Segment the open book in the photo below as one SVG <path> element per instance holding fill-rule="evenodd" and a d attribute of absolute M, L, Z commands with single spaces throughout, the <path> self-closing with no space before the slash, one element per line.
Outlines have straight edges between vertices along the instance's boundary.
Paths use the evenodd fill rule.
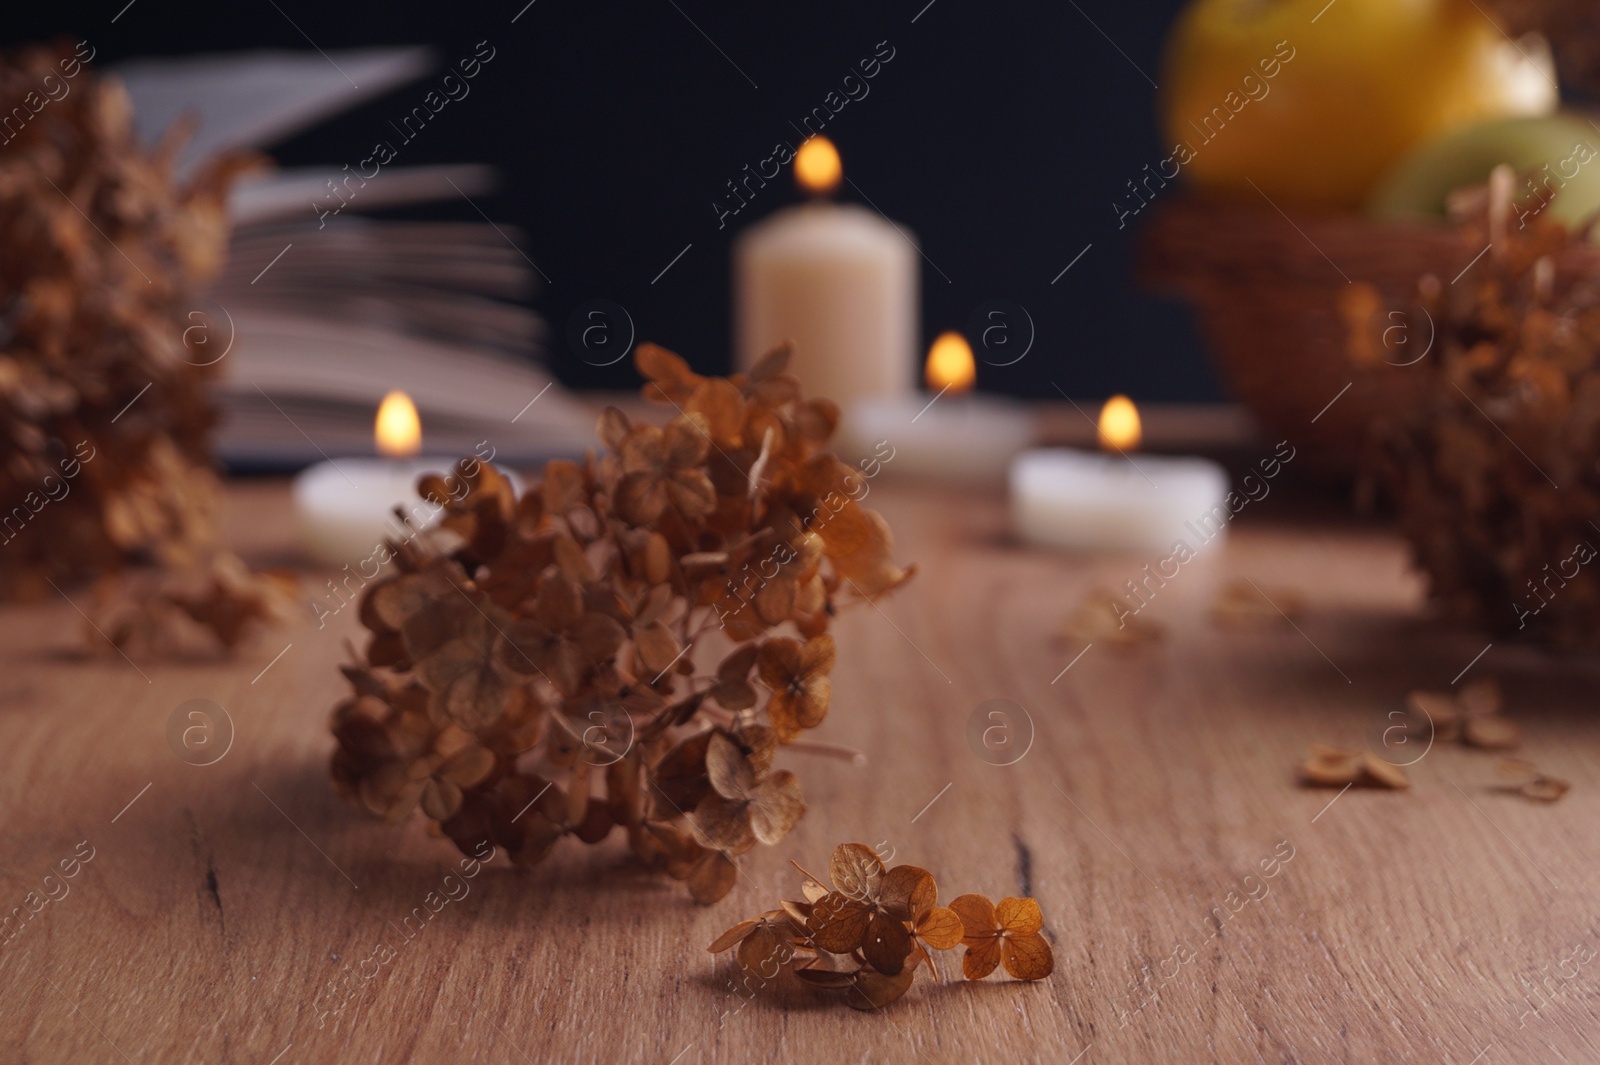
<path fill-rule="evenodd" d="M 537 275 L 514 230 L 487 224 L 404 222 L 365 218 L 357 211 L 478 195 L 492 188 L 493 174 L 483 166 L 383 167 L 337 215 L 320 214 L 314 203 L 332 202 L 327 182 L 346 173 L 334 166 L 285 170 L 241 180 L 230 203 L 234 224 L 228 267 L 188 317 L 192 328 L 203 330 L 205 358 L 218 362 L 224 420 L 217 439 L 220 458 L 235 468 L 291 468 L 329 456 L 372 454 L 373 418 L 382 395 L 395 388 L 409 393 L 420 411 L 426 454 L 467 455 L 486 440 L 504 462 L 533 463 L 552 456 L 580 454 L 594 443 L 594 415 L 560 388 L 536 359 L 544 335 L 543 322 L 518 302 L 535 289 Z M 260 148 L 425 73 L 432 61 L 419 49 L 381 49 L 331 54 L 276 52 L 132 61 L 115 69 L 130 90 L 141 135 L 150 143 L 186 111 L 199 119 L 196 133 L 179 162 L 187 170 L 215 151 L 238 147 Z"/>

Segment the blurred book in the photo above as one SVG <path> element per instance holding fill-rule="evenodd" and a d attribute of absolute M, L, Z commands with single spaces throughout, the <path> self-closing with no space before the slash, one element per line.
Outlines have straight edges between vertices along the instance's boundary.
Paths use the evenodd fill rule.
<path fill-rule="evenodd" d="M 476 196 L 493 188 L 491 170 L 472 164 L 384 167 L 334 216 L 327 207 L 339 205 L 327 182 L 349 176 L 339 165 L 274 171 L 240 180 L 230 202 L 234 227 L 228 265 L 189 320 L 205 332 L 206 351 L 218 351 L 223 422 L 216 441 L 221 459 L 233 468 L 292 468 L 329 456 L 372 454 L 374 414 L 383 395 L 395 388 L 410 394 L 420 411 L 427 454 L 470 454 L 486 440 L 501 461 L 516 464 L 581 453 L 594 442 L 594 414 L 559 387 L 537 358 L 544 335 L 543 321 L 519 302 L 536 289 L 535 267 L 517 245 L 515 232 L 491 224 L 377 220 L 356 212 Z M 380 49 L 330 54 L 271 52 L 132 61 L 117 68 L 133 99 L 140 132 L 150 143 L 185 113 L 197 119 L 196 133 L 179 164 L 190 169 L 208 154 L 231 148 L 262 148 L 426 73 L 432 61 L 419 49 Z"/>

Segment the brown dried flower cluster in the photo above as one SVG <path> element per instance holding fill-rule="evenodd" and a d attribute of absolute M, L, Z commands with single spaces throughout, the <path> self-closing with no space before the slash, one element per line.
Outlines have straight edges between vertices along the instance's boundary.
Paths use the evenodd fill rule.
<path fill-rule="evenodd" d="M 0 598 L 37 598 L 96 577 L 152 565 L 177 582 L 156 591 L 153 610 L 139 616 L 133 600 L 118 599 L 115 639 L 127 642 L 180 614 L 231 645 L 241 633 L 240 619 L 274 613 L 286 605 L 272 582 L 255 579 L 217 546 L 214 517 L 218 494 L 208 443 L 216 414 L 204 388 L 216 357 L 203 349 L 207 339 L 188 317 L 196 288 L 220 270 L 228 233 L 225 201 L 232 178 L 258 161 L 242 154 L 218 158 L 183 188 L 174 179 L 174 162 L 186 132 L 177 128 L 150 152 L 136 141 L 129 98 L 116 80 L 101 80 L 86 66 L 92 47 L 28 48 L 0 54 L 0 239 L 6 248 L 0 271 Z"/>
<path fill-rule="evenodd" d="M 1390 386 L 1418 387 L 1420 398 L 1389 424 L 1377 425 L 1374 469 L 1397 503 L 1402 525 L 1436 598 L 1452 615 L 1480 622 L 1506 636 L 1538 639 L 1566 647 L 1600 647 L 1600 566 L 1593 565 L 1600 543 L 1600 366 L 1600 250 L 1544 214 L 1519 218 L 1511 196 L 1516 180 L 1508 168 L 1500 168 L 1480 193 L 1458 197 L 1463 263 L 1488 249 L 1453 285 L 1427 275 L 1419 285 L 1418 307 L 1407 327 L 1418 344 L 1433 331 L 1432 349 L 1408 366 L 1369 366 Z M 1367 328 L 1352 331 L 1352 358 L 1372 349 L 1372 335 L 1394 325 L 1375 309 Z"/>
<path fill-rule="evenodd" d="M 735 948 L 739 967 L 768 987 L 783 970 L 813 988 L 843 992 L 846 1002 L 859 1010 L 875 1009 L 897 1000 L 909 989 L 920 966 L 934 969 L 929 949 L 944 951 L 965 945 L 962 967 L 967 980 L 980 980 L 1001 967 L 1018 980 L 1042 980 L 1054 970 L 1053 950 L 1042 933 L 1043 917 L 1036 899 L 1007 897 L 996 904 L 983 895 L 965 894 L 940 907 L 936 882 L 927 870 L 905 864 L 887 869 L 874 851 L 862 844 L 842 844 L 834 850 L 829 866 L 830 889 L 804 870 L 803 901 L 782 900 L 779 908 L 736 924 L 707 947 L 713 954 Z"/>
<path fill-rule="evenodd" d="M 487 838 L 519 864 L 539 863 L 564 835 L 595 844 L 621 827 L 637 857 L 688 883 L 693 897 L 709 904 L 732 888 L 738 854 L 782 839 L 806 809 L 797 777 L 774 765 L 779 749 L 821 724 L 829 710 L 835 649 L 828 624 L 840 605 L 889 593 L 912 575 L 892 562 L 890 530 L 879 515 L 858 505 L 848 487 L 861 473 L 822 449 L 838 421 L 834 403 L 803 397 L 780 349 L 742 376 L 701 378 L 677 355 L 647 343 L 635 355 L 649 397 L 674 411 L 666 426 L 636 425 L 613 407 L 598 422 L 607 453 L 583 462 L 551 461 L 540 482 L 519 496 L 495 469 L 469 459 L 456 468 L 471 490 L 454 499 L 439 478 L 424 478 L 418 488 L 446 508 L 438 538 L 392 545 L 399 575 L 368 586 L 359 611 L 370 637 L 362 663 L 344 669 L 356 692 L 334 710 L 333 780 L 342 794 L 395 823 L 419 808 L 467 853 Z M 716 669 L 702 672 L 697 663 L 712 642 L 721 643 Z"/>

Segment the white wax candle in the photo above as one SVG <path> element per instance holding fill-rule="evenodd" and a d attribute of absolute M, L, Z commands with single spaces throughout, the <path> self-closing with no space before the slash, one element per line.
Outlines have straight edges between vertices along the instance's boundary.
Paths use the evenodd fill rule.
<path fill-rule="evenodd" d="M 444 474 L 452 469 L 453 460 L 442 458 L 401 459 L 342 458 L 334 462 L 321 462 L 301 472 L 294 481 L 293 498 L 307 553 L 316 561 L 337 567 L 372 557 L 386 540 L 405 540 L 433 524 L 441 509 L 422 500 L 415 489 L 418 478 L 428 472 Z M 401 505 L 409 521 L 403 525 L 392 511 Z"/>
<path fill-rule="evenodd" d="M 734 246 L 735 359 L 742 369 L 786 339 L 796 342 L 789 366 L 809 395 L 830 398 L 845 408 L 864 397 L 908 394 L 914 381 L 919 317 L 919 263 L 912 236 L 860 206 L 814 202 L 781 210 L 742 232 Z"/>
<path fill-rule="evenodd" d="M 1034 545 L 1088 551 L 1170 552 L 1180 540 L 1195 551 L 1225 533 L 1229 512 L 1224 502 L 1229 490 L 1228 476 L 1219 464 L 1201 458 L 1100 454 L 1064 449 L 1026 451 L 1012 465 L 1010 482 L 1013 523 L 1019 538 Z"/>
<path fill-rule="evenodd" d="M 993 396 L 967 395 L 938 397 L 927 395 L 866 399 L 847 409 L 841 447 L 848 457 L 870 454 L 881 440 L 893 449 L 892 458 L 882 464 L 885 473 L 937 480 L 1001 484 L 1013 459 L 1036 439 L 1036 419 L 1025 406 Z"/>

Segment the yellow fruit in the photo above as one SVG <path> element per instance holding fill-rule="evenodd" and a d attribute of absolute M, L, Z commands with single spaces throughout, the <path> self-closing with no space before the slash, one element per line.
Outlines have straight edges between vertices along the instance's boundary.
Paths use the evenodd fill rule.
<path fill-rule="evenodd" d="M 1163 125 L 1173 147 L 1172 162 L 1203 190 L 1255 194 L 1251 182 L 1279 204 L 1354 206 L 1364 201 L 1380 177 L 1412 147 L 1454 129 L 1487 119 L 1550 113 L 1559 103 L 1549 51 L 1537 37 L 1511 42 L 1471 0 L 1192 0 L 1176 22 L 1168 41 L 1161 81 Z"/>

